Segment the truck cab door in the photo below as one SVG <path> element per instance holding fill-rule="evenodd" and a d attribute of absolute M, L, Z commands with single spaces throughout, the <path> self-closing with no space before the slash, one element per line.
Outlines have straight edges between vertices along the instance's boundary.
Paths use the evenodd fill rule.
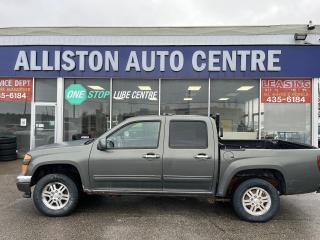
<path fill-rule="evenodd" d="M 164 131 L 164 118 L 158 117 L 152 117 L 142 120 L 132 121 L 128 121 L 124 124 L 120 124 L 115 130 L 99 138 L 107 141 L 107 149 L 103 150 L 97 148 L 98 140 L 93 147 L 89 162 L 89 171 L 92 188 L 98 191 L 122 192 L 126 191 L 131 192 L 158 191 L 162 191 L 162 166 L 163 142 L 159 139 L 163 139 Z"/>
<path fill-rule="evenodd" d="M 165 144 L 163 159 L 163 190 L 169 192 L 183 192 L 187 193 L 212 192 L 213 188 L 215 155 L 214 145 L 214 136 L 212 124 L 209 118 L 197 117 L 184 118 L 174 117 L 167 117 L 166 121 Z"/>

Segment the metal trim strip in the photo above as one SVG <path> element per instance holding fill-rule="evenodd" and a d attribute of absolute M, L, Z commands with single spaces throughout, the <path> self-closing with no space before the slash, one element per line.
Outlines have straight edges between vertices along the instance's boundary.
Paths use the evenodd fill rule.
<path fill-rule="evenodd" d="M 129 176 L 121 175 L 94 175 L 93 178 L 96 181 L 161 181 L 161 176 L 153 175 L 133 175 Z"/>

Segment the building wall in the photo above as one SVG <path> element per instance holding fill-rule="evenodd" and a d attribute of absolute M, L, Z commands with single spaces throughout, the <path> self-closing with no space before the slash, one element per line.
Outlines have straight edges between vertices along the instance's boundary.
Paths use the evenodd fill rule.
<path fill-rule="evenodd" d="M 18 147 L 21 153 L 25 152 L 30 148 L 48 143 L 79 139 L 83 137 L 97 137 L 105 131 L 130 116 L 154 114 L 191 114 L 210 115 L 220 113 L 224 130 L 224 138 L 251 139 L 281 139 L 317 145 L 318 139 L 318 77 L 320 73 L 317 62 L 320 57 L 319 35 L 309 33 L 305 41 L 296 41 L 289 30 L 281 34 L 260 34 L 206 35 L 203 28 L 202 35 L 187 35 L 179 34 L 170 36 L 152 34 L 138 35 L 102 35 L 72 36 L 40 35 L 0 36 L 0 135 L 16 135 L 18 139 Z M 263 87 L 262 81 L 278 81 L 286 81 L 287 87 Z M 31 86 L 5 86 L 5 81 L 23 81 L 28 80 Z M 298 81 L 308 81 L 311 87 L 292 85 Z M 265 96 L 269 92 L 269 102 Z M 76 95 L 82 92 L 83 96 Z"/>

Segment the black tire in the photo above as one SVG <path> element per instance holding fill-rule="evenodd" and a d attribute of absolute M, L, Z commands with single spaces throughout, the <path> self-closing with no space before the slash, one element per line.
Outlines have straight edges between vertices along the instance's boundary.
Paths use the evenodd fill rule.
<path fill-rule="evenodd" d="M 0 136 L 0 144 L 3 144 L 16 143 L 16 137 L 12 136 L 10 137 L 6 137 L 2 136 L 1 138 Z"/>
<path fill-rule="evenodd" d="M 16 154 L 16 149 L 8 149 L 6 150 L 0 150 L 0 156 L 8 155 L 12 155 Z"/>
<path fill-rule="evenodd" d="M 7 143 L 3 144 L 0 144 L 0 150 L 1 150 L 16 149 L 17 147 L 17 143 Z"/>
<path fill-rule="evenodd" d="M 258 178 L 253 178 L 255 179 L 250 179 L 245 181 L 238 186 L 233 195 L 232 201 L 234 210 L 240 219 L 251 222 L 264 222 L 268 221 L 274 217 L 277 213 L 279 209 L 280 205 L 280 200 L 279 195 L 277 189 L 273 185 L 266 181 Z M 245 208 L 242 202 L 242 199 L 246 191 L 255 187 L 260 188 L 264 190 L 269 194 L 271 206 L 267 212 L 261 215 L 257 216 L 249 213 Z M 259 211 L 263 211 L 260 208 Z M 265 206 L 268 204 L 264 205 Z"/>
<path fill-rule="evenodd" d="M 65 175 L 61 174 L 49 174 L 40 179 L 36 185 L 34 189 L 33 196 L 33 200 L 36 207 L 41 213 L 47 216 L 52 217 L 61 217 L 66 216 L 73 212 L 77 206 L 78 204 L 79 198 L 79 194 L 78 189 L 76 184 L 72 179 Z M 42 193 L 46 186 L 50 183 L 54 183 L 55 182 L 64 184 L 69 192 L 70 197 L 66 204 L 63 208 L 56 210 L 51 209 L 45 205 L 45 204 L 42 199 Z"/>
<path fill-rule="evenodd" d="M 0 161 L 6 161 L 17 160 L 17 154 L 12 154 L 14 155 L 8 155 L 0 156 Z"/>

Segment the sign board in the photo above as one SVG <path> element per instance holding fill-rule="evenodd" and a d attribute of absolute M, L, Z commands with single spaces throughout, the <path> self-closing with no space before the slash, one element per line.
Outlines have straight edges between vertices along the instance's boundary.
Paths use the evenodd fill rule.
<path fill-rule="evenodd" d="M 129 99 L 136 100 L 144 100 L 157 101 L 158 99 L 158 91 L 147 90 L 145 91 L 143 90 L 139 91 L 124 90 L 120 91 L 114 91 L 113 95 L 113 99 L 118 100 L 125 100 Z"/>
<path fill-rule="evenodd" d="M 85 101 L 87 100 L 87 90 L 80 84 L 72 84 L 66 88 L 65 91 L 65 98 L 70 104 L 75 105 L 79 105 Z"/>
<path fill-rule="evenodd" d="M 27 119 L 25 118 L 20 118 L 20 126 L 22 127 L 26 127 L 27 125 Z"/>
<path fill-rule="evenodd" d="M 320 45 L 253 45 L 213 46 L 209 45 L 199 46 L 129 46 L 63 46 L 59 45 L 45 46 L 36 46 L 0 46 L 0 76 L 48 77 L 74 77 L 133 78 L 231 78 L 269 78 L 292 77 L 318 77 L 320 73 L 319 63 L 320 55 Z"/>
<path fill-rule="evenodd" d="M 261 103 L 311 103 L 312 95 L 312 85 L 310 79 L 261 79 Z"/>
<path fill-rule="evenodd" d="M 86 100 L 95 99 L 105 99 L 110 96 L 110 91 L 108 90 L 87 90 L 83 85 L 79 84 L 70 84 L 65 90 L 65 100 L 69 102 L 72 105 L 79 105 L 86 101 Z"/>
<path fill-rule="evenodd" d="M 23 101 L 31 102 L 32 100 L 33 79 L 31 78 L 0 78 L 0 101 Z"/>

